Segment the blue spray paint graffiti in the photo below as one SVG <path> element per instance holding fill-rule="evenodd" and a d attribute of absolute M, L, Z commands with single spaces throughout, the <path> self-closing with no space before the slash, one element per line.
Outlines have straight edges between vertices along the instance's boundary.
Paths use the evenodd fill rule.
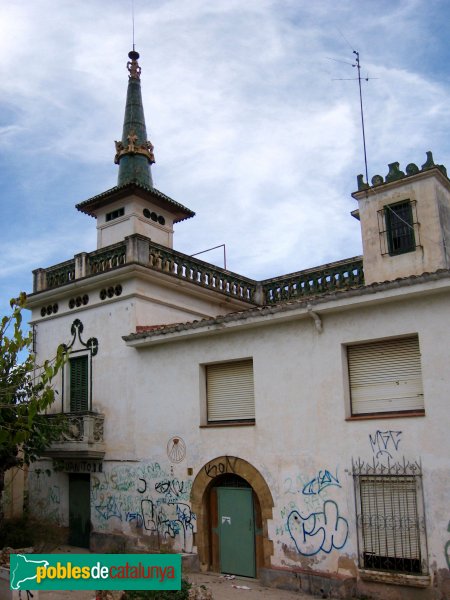
<path fill-rule="evenodd" d="M 397 452 L 401 438 L 402 431 L 395 431 L 391 430 L 383 431 L 377 430 L 373 436 L 369 433 L 369 440 L 374 454 L 376 458 L 385 455 L 392 459 L 392 452 Z"/>
<path fill-rule="evenodd" d="M 293 510 L 288 517 L 288 530 L 290 535 L 294 542 L 299 553 L 305 556 L 312 556 L 322 551 L 328 554 L 334 549 L 341 549 L 345 544 L 348 537 L 348 524 L 347 520 L 339 515 L 338 505 L 333 500 L 327 500 L 323 506 L 323 512 L 312 513 L 306 518 L 301 515 L 297 510 Z"/>
<path fill-rule="evenodd" d="M 448 567 L 450 570 L 450 540 L 446 542 L 445 549 L 445 555 Z M 447 529 L 448 532 L 450 532 L 450 521 L 449 521 Z"/>
<path fill-rule="evenodd" d="M 336 472 L 336 476 L 332 475 L 329 471 L 325 469 L 326 470 L 319 470 L 318 475 L 310 481 L 304 485 L 302 492 L 305 495 L 311 495 L 320 494 L 326 487 L 332 486 L 341 487 L 337 475 L 337 469 Z"/>
<path fill-rule="evenodd" d="M 105 501 L 95 507 L 99 514 L 106 520 L 107 520 L 113 517 L 116 517 L 122 520 L 122 515 L 120 510 L 117 505 L 116 500 L 113 496 L 109 496 Z"/>

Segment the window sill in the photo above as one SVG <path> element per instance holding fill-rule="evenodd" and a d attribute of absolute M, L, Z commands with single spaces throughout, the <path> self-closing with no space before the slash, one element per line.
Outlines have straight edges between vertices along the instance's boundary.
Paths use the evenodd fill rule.
<path fill-rule="evenodd" d="M 250 426 L 251 427 L 255 426 L 255 421 L 248 422 L 236 421 L 228 421 L 224 422 L 219 422 L 203 424 L 198 427 L 203 428 L 207 428 L 228 427 L 246 427 Z"/>
<path fill-rule="evenodd" d="M 403 573 L 399 573 L 380 571 L 365 570 L 359 569 L 359 575 L 362 580 L 398 585 L 423 588 L 428 587 L 431 583 L 431 577 L 428 575 L 411 575 Z"/>
<path fill-rule="evenodd" d="M 417 411 L 413 412 L 397 412 L 377 414 L 355 415 L 348 417 L 346 417 L 345 421 L 357 421 L 366 420 L 383 419 L 400 418 L 421 417 L 425 417 L 425 411 Z"/>

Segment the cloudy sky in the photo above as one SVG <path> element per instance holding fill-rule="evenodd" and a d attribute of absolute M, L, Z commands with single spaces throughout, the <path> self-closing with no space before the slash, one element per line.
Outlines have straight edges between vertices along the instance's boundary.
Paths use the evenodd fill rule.
<path fill-rule="evenodd" d="M 359 223 L 348 214 L 357 206 L 350 194 L 356 189 L 356 176 L 364 170 L 357 85 L 352 50 L 360 51 L 362 74 L 373 79 L 363 84 L 369 176 L 386 174 L 388 162 L 399 161 L 403 169 L 409 161 L 422 165 L 427 150 L 433 150 L 435 161 L 450 166 L 450 54 L 449 49 L 450 9 L 447 0 L 257 0 L 134 0 L 136 45 L 141 57 L 143 95 L 148 134 L 155 147 L 156 164 L 152 168 L 155 187 L 195 211 L 197 216 L 175 227 L 175 248 L 190 254 L 225 242 L 229 269 L 258 280 L 361 254 Z M 5 311 L 9 298 L 32 288 L 31 269 L 50 266 L 96 247 L 95 220 L 75 210 L 74 205 L 116 185 L 117 168 L 113 163 L 115 138 L 120 140 L 127 82 L 126 62 L 132 41 L 131 0 L 0 0 L 0 186 L 2 249 L 0 256 L 1 312 Z M 221 265 L 220 250 L 201 257 Z"/>

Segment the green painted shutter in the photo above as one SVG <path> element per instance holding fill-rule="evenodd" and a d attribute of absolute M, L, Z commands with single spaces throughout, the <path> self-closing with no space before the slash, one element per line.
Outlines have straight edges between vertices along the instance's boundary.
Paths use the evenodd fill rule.
<path fill-rule="evenodd" d="M 255 416 L 253 373 L 253 360 L 246 360 L 210 365 L 206 366 L 208 421 L 254 420 Z"/>
<path fill-rule="evenodd" d="M 420 354 L 418 336 L 410 337 L 358 345 L 347 348 L 352 411 L 352 415 L 396 411 L 423 410 L 424 406 Z"/>
<path fill-rule="evenodd" d="M 76 412 L 84 411 L 88 410 L 88 356 L 81 356 L 70 359 L 70 412 Z"/>

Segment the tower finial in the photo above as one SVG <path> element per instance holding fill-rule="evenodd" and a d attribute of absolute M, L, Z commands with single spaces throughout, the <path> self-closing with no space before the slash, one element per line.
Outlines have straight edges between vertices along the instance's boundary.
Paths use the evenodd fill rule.
<path fill-rule="evenodd" d="M 127 97 L 122 135 L 122 139 L 115 142 L 116 152 L 114 162 L 119 165 L 118 183 L 119 187 L 128 183 L 137 183 L 145 187 L 153 187 L 150 165 L 155 162 L 153 151 L 153 146 L 147 137 L 140 82 L 141 68 L 138 63 L 139 54 L 134 48 L 133 43 L 133 50 L 128 53 L 129 60 L 126 65 L 129 73 Z"/>
<path fill-rule="evenodd" d="M 140 56 L 138 52 L 134 48 L 134 43 L 133 46 L 133 50 L 128 53 L 128 57 L 131 59 L 127 63 L 127 68 L 130 74 L 129 77 L 131 78 L 140 80 L 141 68 L 137 62 Z"/>

